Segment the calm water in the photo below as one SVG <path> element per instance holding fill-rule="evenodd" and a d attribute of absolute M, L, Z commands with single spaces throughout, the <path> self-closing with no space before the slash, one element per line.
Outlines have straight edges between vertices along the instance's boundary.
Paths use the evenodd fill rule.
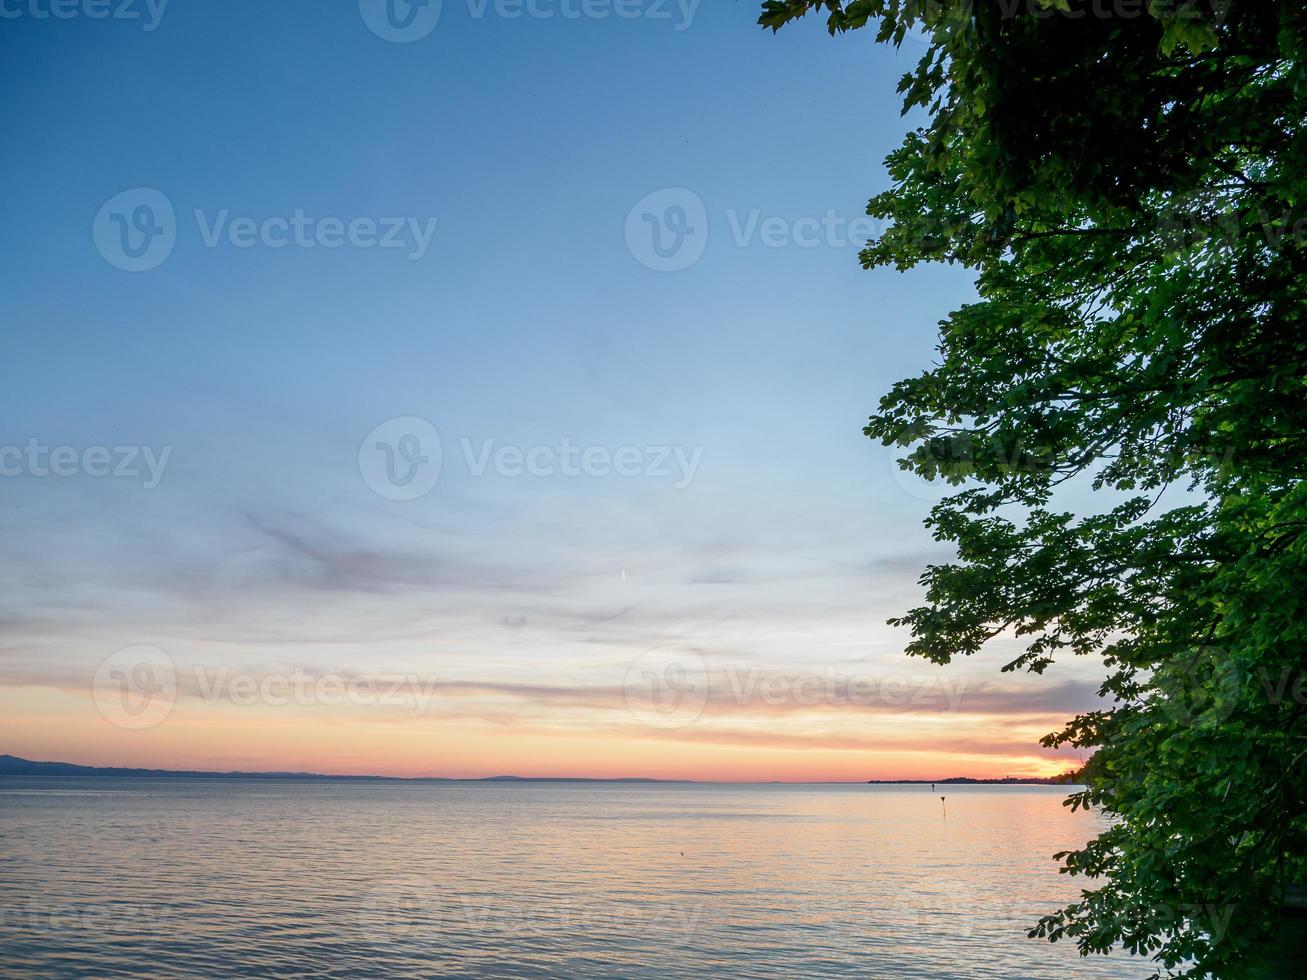
<path fill-rule="evenodd" d="M 0 778 L 0 971 L 32 976 L 124 975 L 509 976 L 810 976 L 1003 978 L 1146 977 L 1152 970 L 1127 956 L 1081 960 L 1071 946 L 1026 940 L 1023 928 L 1077 892 L 1077 883 L 1058 875 L 1049 855 L 1095 833 L 1094 819 L 1062 808 L 1063 790 L 1039 787 L 947 788 L 947 815 L 929 787 L 552 784 L 437 784 Z"/>

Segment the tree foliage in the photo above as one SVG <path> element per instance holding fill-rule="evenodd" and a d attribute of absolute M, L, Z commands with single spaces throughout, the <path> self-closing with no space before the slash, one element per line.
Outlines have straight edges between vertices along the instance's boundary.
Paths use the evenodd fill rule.
<path fill-rule="evenodd" d="M 910 653 L 940 663 L 978 651 L 999 634 L 1022 638 L 1021 653 L 1004 669 L 1041 672 L 1067 653 L 1103 659 L 1105 708 L 1076 718 L 1043 741 L 1093 751 L 1073 807 L 1097 807 L 1118 819 L 1083 850 L 1058 855 L 1066 873 L 1088 876 L 1080 900 L 1041 919 L 1031 936 L 1074 940 L 1085 954 L 1123 948 L 1156 957 L 1160 968 L 1184 976 L 1231 976 L 1257 958 L 1275 931 L 1284 889 L 1307 879 L 1307 484 L 1307 323 L 1307 10 L 1301 2 L 1110 0 L 767 0 L 759 23 L 774 30 L 809 13 L 824 15 L 831 33 L 867 27 L 897 46 L 912 31 L 928 38 L 921 60 L 899 85 L 905 108 L 929 117 L 886 160 L 894 188 L 872 199 L 867 212 L 890 224 L 860 255 L 867 268 L 941 261 L 974 268 L 979 298 L 942 320 L 937 366 L 892 388 L 866 426 L 866 435 L 906 451 L 901 466 L 957 488 L 928 517 L 936 538 L 956 544 L 957 560 L 925 571 L 926 604 L 891 622 L 911 628 Z"/>

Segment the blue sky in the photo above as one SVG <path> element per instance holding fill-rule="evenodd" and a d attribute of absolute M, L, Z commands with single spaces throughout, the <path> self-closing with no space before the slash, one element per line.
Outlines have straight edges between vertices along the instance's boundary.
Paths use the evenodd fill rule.
<path fill-rule="evenodd" d="M 259 727 L 194 704 L 183 752 L 167 729 L 126 733 L 104 725 L 85 693 L 95 666 L 123 646 L 157 645 L 179 665 L 415 672 L 459 683 L 493 683 L 511 706 L 462 697 L 460 738 L 489 746 L 498 725 L 548 734 L 590 727 L 618 740 L 646 734 L 558 706 L 559 691 L 619 686 L 631 659 L 664 642 L 767 669 L 929 672 L 901 658 L 902 636 L 882 624 L 914 597 L 921 563 L 945 555 L 919 525 L 934 495 L 895 475 L 891 454 L 859 433 L 881 391 L 930 363 L 938 320 L 971 294 L 961 269 L 860 270 L 848 224 L 888 182 L 880 162 L 905 131 L 894 86 L 921 50 L 911 38 L 899 53 L 859 34 L 831 39 L 815 20 L 773 36 L 756 28 L 754 3 L 627 3 L 634 16 L 569 16 L 580 0 L 538 0 L 539 16 L 504 17 L 514 6 L 445 1 L 428 35 L 395 44 L 368 27 L 375 3 L 172 3 L 136 19 L 92 18 L 85 0 L 65 19 L 39 16 L 45 0 L 24 0 L 0 26 L 7 207 L 3 309 L 10 362 L 0 445 L 74 448 L 70 476 L 41 475 L 22 459 L 4 480 L 6 633 L 0 668 L 12 721 L 0 734 L 27 753 L 199 764 L 261 764 L 273 758 L 221 733 Z M 438 434 L 439 478 L 420 498 L 377 488 L 380 437 L 405 461 L 404 422 L 369 436 L 391 419 L 421 419 Z M 144 194 L 172 208 L 171 250 L 150 270 L 125 272 L 112 244 Z M 813 741 L 822 773 L 869 768 L 863 718 L 831 711 L 788 734 Z M 651 269 L 642 199 L 657 223 L 688 201 L 697 260 L 674 272 Z M 94 477 L 82 454 L 91 446 L 169 452 L 160 477 Z M 770 757 L 763 737 L 754 756 L 724 755 L 711 773 L 792 774 L 808 762 Z M 448 737 L 411 732 L 424 746 L 402 771 L 463 772 Z M 1015 720 L 1010 703 L 987 752 L 1024 766 L 1010 732 L 1043 734 L 1045 714 Z M 742 716 L 702 728 L 704 744 L 743 746 L 766 720 Z M 670 773 L 680 755 L 653 746 L 630 775 Z M 312 745 L 308 737 L 274 762 L 328 765 Z M 549 771 L 508 745 L 484 764 Z M 380 742 L 336 766 L 388 769 Z M 581 473 L 565 476 L 567 445 L 593 454 Z M 956 717 L 921 722 L 934 736 L 971 723 Z M 298 213 L 312 247 L 282 242 Z M 337 248 L 323 244 L 353 222 L 360 233 Z M 391 224 L 398 248 L 375 243 Z"/>

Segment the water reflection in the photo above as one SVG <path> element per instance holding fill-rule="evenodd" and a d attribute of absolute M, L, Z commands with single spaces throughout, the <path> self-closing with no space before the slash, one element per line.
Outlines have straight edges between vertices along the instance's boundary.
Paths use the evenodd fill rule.
<path fill-rule="evenodd" d="M 1071 946 L 1026 940 L 1024 931 L 1037 917 L 1077 895 L 1079 883 L 1058 875 L 1050 856 L 1096 833 L 1095 817 L 1062 808 L 1063 790 L 1043 787 L 947 787 L 947 815 L 930 787 L 286 782 L 10 779 L 0 781 L 0 891 L 6 897 L 0 939 L 8 968 L 28 975 L 59 976 L 126 971 L 169 975 L 301 973 L 477 976 L 578 975 L 677 976 L 706 970 L 723 976 L 1029 977 L 1147 977 L 1148 964 L 1123 956 L 1082 960 Z"/>

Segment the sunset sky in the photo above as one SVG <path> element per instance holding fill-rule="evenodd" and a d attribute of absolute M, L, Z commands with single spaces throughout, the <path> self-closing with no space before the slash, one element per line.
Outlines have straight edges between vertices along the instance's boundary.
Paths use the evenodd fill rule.
<path fill-rule="evenodd" d="M 1042 678 L 999 673 L 1017 642 L 944 669 L 903 656 L 906 634 L 884 624 L 917 600 L 921 567 L 950 556 L 920 525 L 937 493 L 896 471 L 892 453 L 860 435 L 863 422 L 889 384 L 930 364 L 938 320 L 971 294 L 963 269 L 860 270 L 865 200 L 888 185 L 881 160 L 904 134 L 893 83 L 922 50 L 910 37 L 898 54 L 862 33 L 832 40 L 816 22 L 772 36 L 755 28 L 756 3 L 666 4 L 671 17 L 563 17 L 503 17 L 491 6 L 446 0 L 430 33 L 398 43 L 373 27 L 370 5 L 299 2 L 166 6 L 154 27 L 120 20 L 12 20 L 0 35 L 0 70 L 25 76 L 28 98 L 3 101 L 1 175 L 14 193 L 3 224 L 7 376 L 0 430 L 4 532 L 0 618 L 0 753 L 103 765 L 453 776 L 506 774 L 796 781 L 1056 774 L 1080 760 L 1039 749 L 1036 739 L 1094 701 L 1094 664 L 1061 663 Z M 173 247 L 153 268 L 133 272 L 112 235 L 136 235 L 142 188 L 171 206 Z"/>

